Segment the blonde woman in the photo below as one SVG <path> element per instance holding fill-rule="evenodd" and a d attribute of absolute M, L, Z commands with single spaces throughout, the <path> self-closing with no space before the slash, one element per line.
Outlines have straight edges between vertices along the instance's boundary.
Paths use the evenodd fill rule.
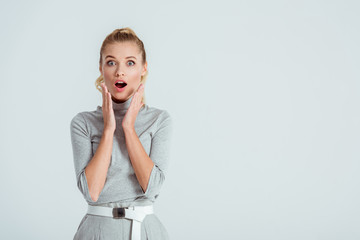
<path fill-rule="evenodd" d="M 160 192 L 161 187 L 164 181 L 169 162 L 170 150 L 170 143 L 172 132 L 172 121 L 168 111 L 148 106 L 144 100 L 144 86 L 147 74 L 147 62 L 144 44 L 129 27 L 115 30 L 106 37 L 100 49 L 99 69 L 101 74 L 95 83 L 96 87 L 102 94 L 102 106 L 97 106 L 96 110 L 79 112 L 71 121 L 70 128 L 74 162 L 77 185 L 88 205 L 87 213 L 82 219 L 74 236 L 75 240 L 85 240 L 96 239 L 117 240 L 124 239 L 129 240 L 152 239 L 156 240 L 169 239 L 169 235 L 163 224 L 155 214 L 153 205 Z"/>

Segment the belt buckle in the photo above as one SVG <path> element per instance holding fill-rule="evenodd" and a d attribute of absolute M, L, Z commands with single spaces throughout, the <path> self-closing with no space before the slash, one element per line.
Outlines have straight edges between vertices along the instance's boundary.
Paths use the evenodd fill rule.
<path fill-rule="evenodd" d="M 125 208 L 113 208 L 113 209 L 112 213 L 114 218 L 124 218 L 125 216 Z"/>

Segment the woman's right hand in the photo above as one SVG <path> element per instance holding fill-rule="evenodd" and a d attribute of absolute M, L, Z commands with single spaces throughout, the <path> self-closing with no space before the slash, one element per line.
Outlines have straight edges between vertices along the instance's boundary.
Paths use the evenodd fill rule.
<path fill-rule="evenodd" d="M 103 101 L 102 108 L 104 123 L 104 131 L 108 131 L 112 133 L 115 131 L 116 127 L 116 122 L 112 105 L 111 93 L 108 91 L 106 86 L 103 81 L 100 85 L 101 85 L 102 89 L 102 95 Z"/>

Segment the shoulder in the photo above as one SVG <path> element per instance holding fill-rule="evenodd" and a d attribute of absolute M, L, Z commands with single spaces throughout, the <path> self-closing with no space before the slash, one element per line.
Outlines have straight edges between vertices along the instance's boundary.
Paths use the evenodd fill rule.
<path fill-rule="evenodd" d="M 82 123 L 86 122 L 86 118 L 90 117 L 88 116 L 93 114 L 91 114 L 91 111 L 81 111 L 83 112 L 79 112 L 71 119 L 71 123 Z"/>
<path fill-rule="evenodd" d="M 158 122 L 169 121 L 172 119 L 170 112 L 168 110 L 159 108 L 146 105 L 145 104 L 144 111 L 145 115 L 147 115 L 154 119 Z"/>
<path fill-rule="evenodd" d="M 145 113 L 146 111 L 145 115 L 151 116 L 151 120 L 150 120 L 154 125 L 154 133 L 160 133 L 165 134 L 163 133 L 172 131 L 173 126 L 173 122 L 171 113 L 168 110 L 156 107 L 150 107 L 146 105 L 144 110 Z"/>
<path fill-rule="evenodd" d="M 70 128 L 72 132 L 75 131 L 77 131 L 88 132 L 88 128 L 86 122 L 86 121 L 83 115 L 83 112 L 79 112 L 74 116 L 73 117 L 70 122 Z"/>
<path fill-rule="evenodd" d="M 72 118 L 70 122 L 71 125 L 82 123 L 86 122 L 85 121 L 84 117 L 83 116 L 83 112 L 80 112 L 78 113 L 74 116 Z"/>
<path fill-rule="evenodd" d="M 100 117 L 102 117 L 102 113 L 101 113 L 98 108 L 97 110 L 91 111 L 83 111 L 79 112 L 73 116 L 70 122 L 70 126 L 73 127 L 78 126 L 82 126 L 83 128 L 87 127 L 87 124 L 95 119 L 98 119 L 100 115 Z"/>
<path fill-rule="evenodd" d="M 97 109 L 92 111 L 83 111 L 78 113 L 71 119 L 71 123 L 85 123 L 99 120 L 99 118 L 102 118 L 102 112 L 100 107 L 97 107 Z"/>

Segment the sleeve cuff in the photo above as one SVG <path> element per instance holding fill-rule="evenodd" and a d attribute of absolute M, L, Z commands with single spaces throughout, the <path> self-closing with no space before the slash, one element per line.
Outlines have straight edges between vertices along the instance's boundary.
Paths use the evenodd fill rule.
<path fill-rule="evenodd" d="M 86 177 L 85 170 L 83 170 L 80 175 L 79 178 L 79 186 L 78 186 L 80 190 L 83 194 L 84 197 L 86 201 L 93 203 L 95 203 L 91 198 L 88 187 L 88 185 Z"/>
<path fill-rule="evenodd" d="M 155 172 L 157 169 L 154 163 L 152 170 L 150 174 L 150 176 L 146 191 L 144 192 L 142 188 L 141 188 L 145 196 L 147 196 L 148 195 L 151 188 L 152 188 L 154 176 L 156 174 Z"/>

